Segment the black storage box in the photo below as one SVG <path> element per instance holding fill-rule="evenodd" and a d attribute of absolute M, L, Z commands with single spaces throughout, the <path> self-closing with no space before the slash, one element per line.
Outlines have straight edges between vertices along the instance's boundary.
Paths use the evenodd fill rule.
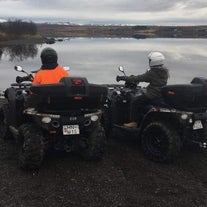
<path fill-rule="evenodd" d="M 59 83 L 53 84 L 32 85 L 30 89 L 31 91 L 31 98 L 30 102 L 42 108 L 43 106 L 49 109 L 63 109 L 67 110 L 73 109 L 88 108 L 93 109 L 98 108 L 105 103 L 107 96 L 107 92 L 108 90 L 106 86 L 88 83 L 87 79 L 82 77 L 63 77 Z"/>
<path fill-rule="evenodd" d="M 175 108 L 186 110 L 196 109 L 201 108 L 207 108 L 207 79 L 197 77 L 192 80 L 190 84 L 188 84 L 168 85 L 162 88 L 162 94 L 165 102 L 171 106 Z"/>

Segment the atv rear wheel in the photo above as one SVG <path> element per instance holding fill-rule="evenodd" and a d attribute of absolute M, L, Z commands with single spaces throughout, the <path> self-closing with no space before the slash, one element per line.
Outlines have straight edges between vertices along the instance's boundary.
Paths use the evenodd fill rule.
<path fill-rule="evenodd" d="M 9 127 L 6 116 L 8 114 L 9 104 L 3 104 L 0 109 L 0 136 L 5 140 L 12 138 L 12 135 L 9 129 Z"/>
<path fill-rule="evenodd" d="M 41 131 L 36 125 L 32 124 L 24 124 L 20 126 L 19 131 L 19 137 L 17 141 L 18 146 L 19 160 L 20 167 L 24 169 L 35 169 L 39 168 L 42 163 L 44 154 L 44 146 L 42 133 Z"/>
<path fill-rule="evenodd" d="M 176 131 L 176 130 L 164 123 L 160 122 L 153 122 L 149 124 L 148 124 L 144 130 L 142 134 L 142 140 L 141 138 L 142 146 L 145 155 L 150 159 L 157 162 L 166 162 L 173 161 L 178 155 L 180 151 L 181 147 L 181 141 L 180 137 Z"/>
<path fill-rule="evenodd" d="M 105 135 L 103 127 L 99 126 L 88 136 L 88 137 L 81 140 L 82 143 L 83 141 L 83 147 L 80 152 L 81 156 L 86 160 L 96 160 L 101 159 L 104 153 L 105 143 Z"/>

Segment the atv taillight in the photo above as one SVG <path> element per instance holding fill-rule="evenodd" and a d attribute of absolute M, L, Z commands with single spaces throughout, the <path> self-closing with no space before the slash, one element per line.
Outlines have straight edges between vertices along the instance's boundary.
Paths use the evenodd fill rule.
<path fill-rule="evenodd" d="M 52 134 L 56 134 L 58 132 L 55 130 L 50 130 L 49 133 Z"/>
<path fill-rule="evenodd" d="M 175 92 L 173 91 L 168 91 L 167 93 L 170 95 L 175 95 Z"/>
<path fill-rule="evenodd" d="M 81 80 L 83 79 L 73 79 L 72 81 L 73 85 L 81 85 L 83 81 Z"/>
<path fill-rule="evenodd" d="M 83 97 L 81 96 L 74 96 L 74 100 L 82 100 Z"/>

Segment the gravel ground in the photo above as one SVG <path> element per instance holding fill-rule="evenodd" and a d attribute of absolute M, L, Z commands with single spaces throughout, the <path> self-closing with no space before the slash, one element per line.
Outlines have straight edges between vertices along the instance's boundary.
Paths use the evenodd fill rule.
<path fill-rule="evenodd" d="M 155 163 L 146 159 L 143 155 L 140 146 L 133 140 L 129 141 L 125 139 L 120 140 L 116 139 L 112 139 L 107 141 L 107 150 L 103 159 L 97 162 L 83 161 L 80 157 L 75 154 L 62 154 L 55 152 L 51 152 L 46 156 L 42 166 L 38 171 L 23 171 L 18 166 L 17 151 L 13 140 L 6 141 L 0 140 L 0 206 L 5 207 L 11 207 L 15 206 L 28 207 L 46 206 L 55 207 L 59 206 L 82 207 L 145 207 L 173 207 L 177 206 L 188 207 L 202 207 L 207 206 L 207 179 L 206 175 L 207 169 L 207 159 L 201 152 L 188 148 L 184 149 L 181 155 L 175 163 L 167 164 L 163 164 Z"/>
<path fill-rule="evenodd" d="M 162 164 L 149 161 L 143 154 L 139 143 L 135 140 L 127 138 L 120 139 L 116 138 L 107 140 L 106 152 L 102 160 L 95 162 L 82 160 L 78 155 L 70 153 L 66 154 L 52 151 L 47 154 L 41 167 L 38 171 L 24 171 L 19 168 L 16 145 L 14 140 L 0 140 L 0 207 L 85 207 L 181 207 L 207 207 L 207 156 L 199 150 L 189 146 L 184 148 L 176 162 L 169 164 Z"/>

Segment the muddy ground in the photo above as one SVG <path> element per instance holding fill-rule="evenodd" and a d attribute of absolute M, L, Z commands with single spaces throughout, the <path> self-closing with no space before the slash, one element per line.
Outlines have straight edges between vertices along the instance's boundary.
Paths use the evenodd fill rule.
<path fill-rule="evenodd" d="M 207 159 L 203 153 L 190 147 L 185 148 L 176 162 L 169 164 L 160 164 L 147 160 L 142 153 L 141 148 L 137 142 L 133 140 L 121 139 L 107 139 L 107 150 L 102 160 L 97 162 L 83 161 L 77 154 L 62 154 L 55 152 L 51 152 L 47 155 L 41 168 L 37 171 L 23 171 L 18 166 L 17 152 L 14 141 L 10 140 L 6 141 L 0 140 L 0 206 L 3 207 L 62 207 L 156 207 L 195 207 L 207 207 Z"/>

